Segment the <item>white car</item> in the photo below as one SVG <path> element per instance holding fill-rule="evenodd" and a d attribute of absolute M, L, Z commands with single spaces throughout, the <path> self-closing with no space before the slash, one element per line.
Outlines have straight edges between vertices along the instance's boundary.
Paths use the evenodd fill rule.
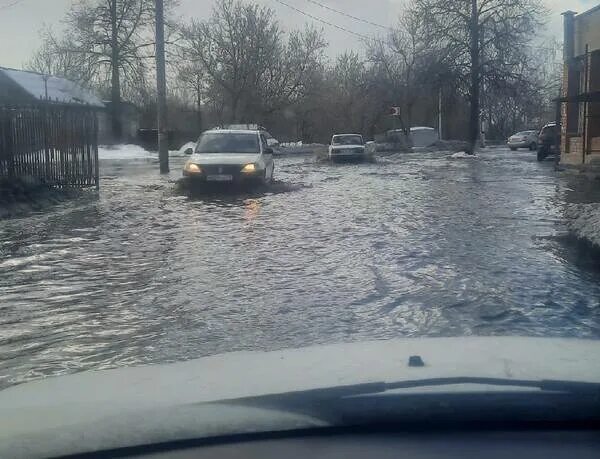
<path fill-rule="evenodd" d="M 257 130 L 245 130 L 215 129 L 204 132 L 200 137 L 193 153 L 184 166 L 183 175 L 189 180 L 197 182 L 253 183 L 261 183 L 266 184 L 272 182 L 274 170 L 273 151 L 268 145 L 267 140 L 262 132 Z"/>
<path fill-rule="evenodd" d="M 280 145 L 279 141 L 275 138 L 262 126 L 258 124 L 254 124 L 231 124 L 223 126 L 225 129 L 234 130 L 253 130 L 260 131 L 265 137 L 267 141 L 268 146 L 273 149 L 273 154 L 277 155 L 281 153 L 280 149 Z"/>
<path fill-rule="evenodd" d="M 337 134 L 332 137 L 328 152 L 328 156 L 330 160 L 341 159 L 358 159 L 363 160 L 366 156 L 364 140 L 361 134 Z"/>
<path fill-rule="evenodd" d="M 533 151 L 537 149 L 537 131 L 533 130 L 529 130 L 527 131 L 522 131 L 515 134 L 508 138 L 507 144 L 509 148 L 513 151 L 519 148 L 528 148 Z"/>

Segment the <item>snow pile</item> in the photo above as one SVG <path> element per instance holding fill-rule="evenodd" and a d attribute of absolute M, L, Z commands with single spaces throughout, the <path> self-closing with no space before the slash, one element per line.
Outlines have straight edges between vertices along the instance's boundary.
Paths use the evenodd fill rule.
<path fill-rule="evenodd" d="M 99 160 L 117 160 L 121 159 L 125 160 L 136 159 L 148 159 L 157 157 L 156 153 L 150 152 L 137 145 L 129 144 L 118 144 L 120 145 L 99 146 L 98 150 Z"/>
<path fill-rule="evenodd" d="M 302 141 L 298 141 L 296 142 L 285 142 L 280 144 L 282 148 L 283 147 L 299 147 L 303 145 L 303 143 Z"/>
<path fill-rule="evenodd" d="M 187 155 L 186 150 L 191 149 L 192 151 L 193 152 L 195 148 L 196 144 L 195 142 L 188 142 L 183 145 L 180 148 L 177 152 L 177 154 L 182 155 Z"/>
<path fill-rule="evenodd" d="M 566 208 L 567 226 L 570 231 L 577 237 L 589 242 L 600 249 L 600 203 L 587 203 L 585 204 L 573 204 Z"/>
<path fill-rule="evenodd" d="M 449 159 L 469 159 L 478 158 L 478 156 L 474 154 L 469 154 L 463 151 L 460 151 L 448 156 Z"/>
<path fill-rule="evenodd" d="M 323 144 L 304 144 L 301 142 L 297 142 L 296 144 L 292 144 L 288 143 L 286 147 L 283 143 L 280 151 L 281 154 L 316 154 L 320 151 L 327 151 L 327 146 Z"/>

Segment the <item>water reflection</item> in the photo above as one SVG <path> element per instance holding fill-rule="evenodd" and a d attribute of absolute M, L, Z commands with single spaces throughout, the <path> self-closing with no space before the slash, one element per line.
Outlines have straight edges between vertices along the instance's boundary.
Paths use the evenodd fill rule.
<path fill-rule="evenodd" d="M 245 208 L 244 216 L 245 220 L 250 223 L 256 219 L 259 215 L 261 207 L 261 202 L 257 199 L 253 198 L 251 199 L 246 199 L 244 202 L 244 210 Z"/>

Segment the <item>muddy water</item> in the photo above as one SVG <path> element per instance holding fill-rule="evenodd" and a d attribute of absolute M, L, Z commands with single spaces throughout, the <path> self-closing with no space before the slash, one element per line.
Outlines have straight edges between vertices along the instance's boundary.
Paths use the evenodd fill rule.
<path fill-rule="evenodd" d="M 323 343 L 420 336 L 506 335 L 600 337 L 600 272 L 563 234 L 564 203 L 578 197 L 574 185 L 556 174 L 551 163 L 537 163 L 531 153 L 493 150 L 471 160 L 448 160 L 445 154 L 421 153 L 388 156 L 373 164 L 338 165 L 316 164 L 306 157 L 276 159 L 277 183 L 267 192 L 197 195 L 178 192 L 176 184 L 183 158 L 173 158 L 173 174 L 159 177 L 155 159 L 103 160 L 101 193 L 54 206 L 50 211 L 0 222 L 0 387 L 48 375 L 145 363 L 169 362 L 235 350 L 267 350 Z"/>

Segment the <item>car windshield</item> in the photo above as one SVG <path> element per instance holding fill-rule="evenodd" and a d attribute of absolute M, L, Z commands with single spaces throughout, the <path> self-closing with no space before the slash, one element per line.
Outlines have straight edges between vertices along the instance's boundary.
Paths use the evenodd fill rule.
<path fill-rule="evenodd" d="M 340 135 L 336 136 L 333 136 L 332 141 L 332 145 L 362 145 L 363 141 L 361 136 L 355 135 Z"/>
<path fill-rule="evenodd" d="M 199 138 L 195 151 L 197 153 L 258 153 L 260 150 L 258 137 L 256 134 L 236 133 L 205 133 Z"/>
<path fill-rule="evenodd" d="M 398 383 L 402 394 L 468 392 L 459 408 L 416 396 L 407 403 L 364 404 L 363 411 L 408 408 L 415 419 L 435 419 L 435 411 L 455 414 L 456 426 L 463 426 L 461 415 L 485 416 L 473 400 L 467 378 L 502 378 L 496 390 L 512 392 L 505 380 L 554 380 L 600 382 L 600 67 L 600 10 L 592 0 L 0 0 L 0 143 L 0 458 L 29 457 L 28 446 L 94 437 L 92 445 L 141 437 L 143 431 L 163 440 L 183 428 L 182 439 L 202 428 L 209 435 L 227 435 L 226 429 L 287 428 L 257 410 L 247 416 L 231 403 L 227 416 L 195 417 L 201 403 L 299 391 L 309 397 L 296 403 L 313 422 L 349 422 L 344 409 L 319 418 L 322 397 L 311 390 L 384 381 Z M 589 407 L 565 393 L 560 406 Z M 506 404 L 497 414 L 510 418 L 520 401 Z M 436 381 L 460 377 L 454 388 L 437 386 Z M 24 449 L 20 455 L 2 448 L 10 441 Z M 45 456 L 68 457 L 69 453 L 51 449 Z M 112 438 L 95 428 L 109 424 Z"/>

